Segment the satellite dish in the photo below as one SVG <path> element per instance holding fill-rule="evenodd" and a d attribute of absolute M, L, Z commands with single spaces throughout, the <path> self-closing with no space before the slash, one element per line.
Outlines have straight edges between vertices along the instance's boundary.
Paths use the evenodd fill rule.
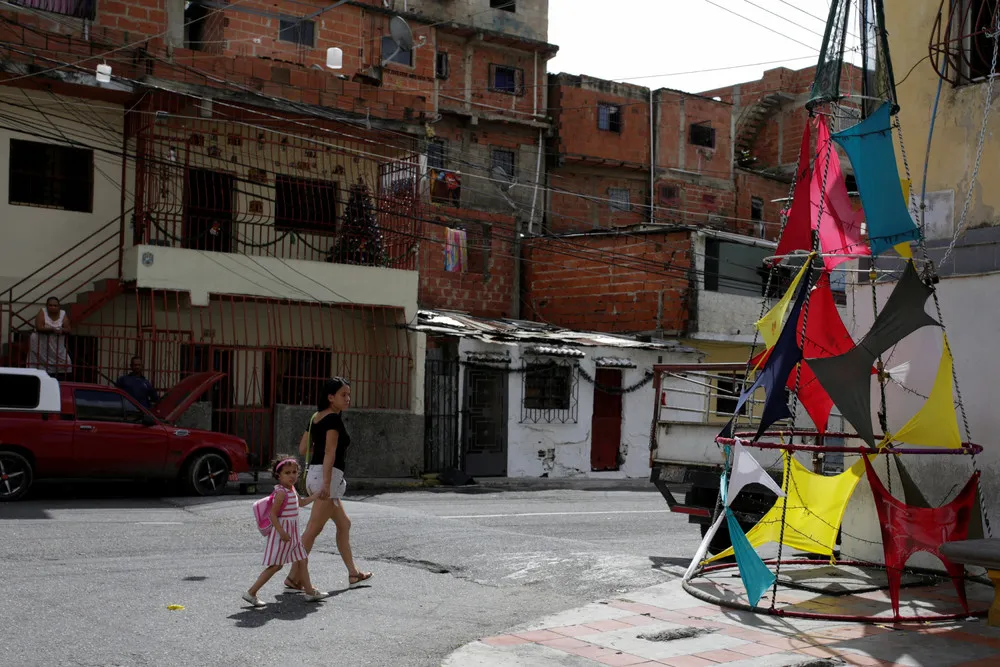
<path fill-rule="evenodd" d="M 412 33 L 406 21 L 401 16 L 394 16 L 390 22 L 390 34 L 392 39 L 400 50 L 411 50 L 415 47 Z"/>

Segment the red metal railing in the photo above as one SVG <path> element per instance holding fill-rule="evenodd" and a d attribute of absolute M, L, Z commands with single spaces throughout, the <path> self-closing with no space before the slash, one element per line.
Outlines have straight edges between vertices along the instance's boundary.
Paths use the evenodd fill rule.
<path fill-rule="evenodd" d="M 191 373 L 209 370 L 223 371 L 228 376 L 187 413 L 182 424 L 234 434 L 246 439 L 256 461 L 265 464 L 275 452 L 282 415 L 298 415 L 289 406 L 308 406 L 303 412 L 316 409 L 324 382 L 334 375 L 346 376 L 352 384 L 353 409 L 382 410 L 409 410 L 411 402 L 412 357 L 402 309 L 355 304 L 306 303 L 280 299 L 213 294 L 207 307 L 192 306 L 187 294 L 169 291 L 132 289 L 111 298 L 84 319 L 74 323 L 71 334 L 58 339 L 68 353 L 68 362 L 52 356 L 46 369 L 72 381 L 111 384 L 128 372 L 132 357 L 140 357 L 146 376 L 161 394 Z M 34 337 L 39 347 L 35 355 L 22 357 L 19 364 L 46 362 L 51 334 Z M 30 332 L 21 333 L 27 349 Z"/>
<path fill-rule="evenodd" d="M 955 86 L 984 81 L 990 77 L 994 45 L 991 34 L 1000 29 L 1000 4 L 995 0 L 942 0 L 930 37 L 929 50 L 931 61 L 935 70 L 941 78 Z"/>
<path fill-rule="evenodd" d="M 413 270 L 416 266 L 418 199 L 416 193 L 418 162 L 415 152 L 392 148 L 385 137 L 378 143 L 344 133 L 346 125 L 328 133 L 296 134 L 296 123 L 276 124 L 274 118 L 241 111 L 246 120 L 201 119 L 182 98 L 159 95 L 138 114 L 135 137 L 130 141 L 137 155 L 137 213 L 136 242 L 241 254 L 377 266 Z M 165 105 L 171 113 L 156 109 Z"/>

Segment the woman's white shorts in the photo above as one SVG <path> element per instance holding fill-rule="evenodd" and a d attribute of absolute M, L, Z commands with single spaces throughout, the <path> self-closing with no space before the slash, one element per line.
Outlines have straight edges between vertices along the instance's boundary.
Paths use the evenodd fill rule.
<path fill-rule="evenodd" d="M 323 465 L 311 465 L 307 468 L 306 481 L 306 490 L 311 495 L 319 492 L 323 486 Z M 343 471 L 334 467 L 332 471 L 330 490 L 330 495 L 331 499 L 339 499 L 343 497 L 347 486 Z"/>

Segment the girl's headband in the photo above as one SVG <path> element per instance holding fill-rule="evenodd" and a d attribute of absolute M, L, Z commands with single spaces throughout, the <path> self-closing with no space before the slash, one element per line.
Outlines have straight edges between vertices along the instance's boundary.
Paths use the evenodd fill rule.
<path fill-rule="evenodd" d="M 276 473 L 280 473 L 282 467 L 289 463 L 294 463 L 298 465 L 297 459 L 293 457 L 289 457 L 278 462 L 274 469 Z"/>

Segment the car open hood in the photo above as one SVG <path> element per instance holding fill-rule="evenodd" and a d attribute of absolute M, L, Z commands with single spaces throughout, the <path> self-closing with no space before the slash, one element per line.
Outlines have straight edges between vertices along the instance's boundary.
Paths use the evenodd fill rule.
<path fill-rule="evenodd" d="M 209 371 L 192 374 L 185 378 L 172 389 L 161 397 L 160 401 L 152 408 L 152 412 L 159 418 L 169 423 L 176 421 L 197 399 L 227 374 L 221 372 Z"/>

